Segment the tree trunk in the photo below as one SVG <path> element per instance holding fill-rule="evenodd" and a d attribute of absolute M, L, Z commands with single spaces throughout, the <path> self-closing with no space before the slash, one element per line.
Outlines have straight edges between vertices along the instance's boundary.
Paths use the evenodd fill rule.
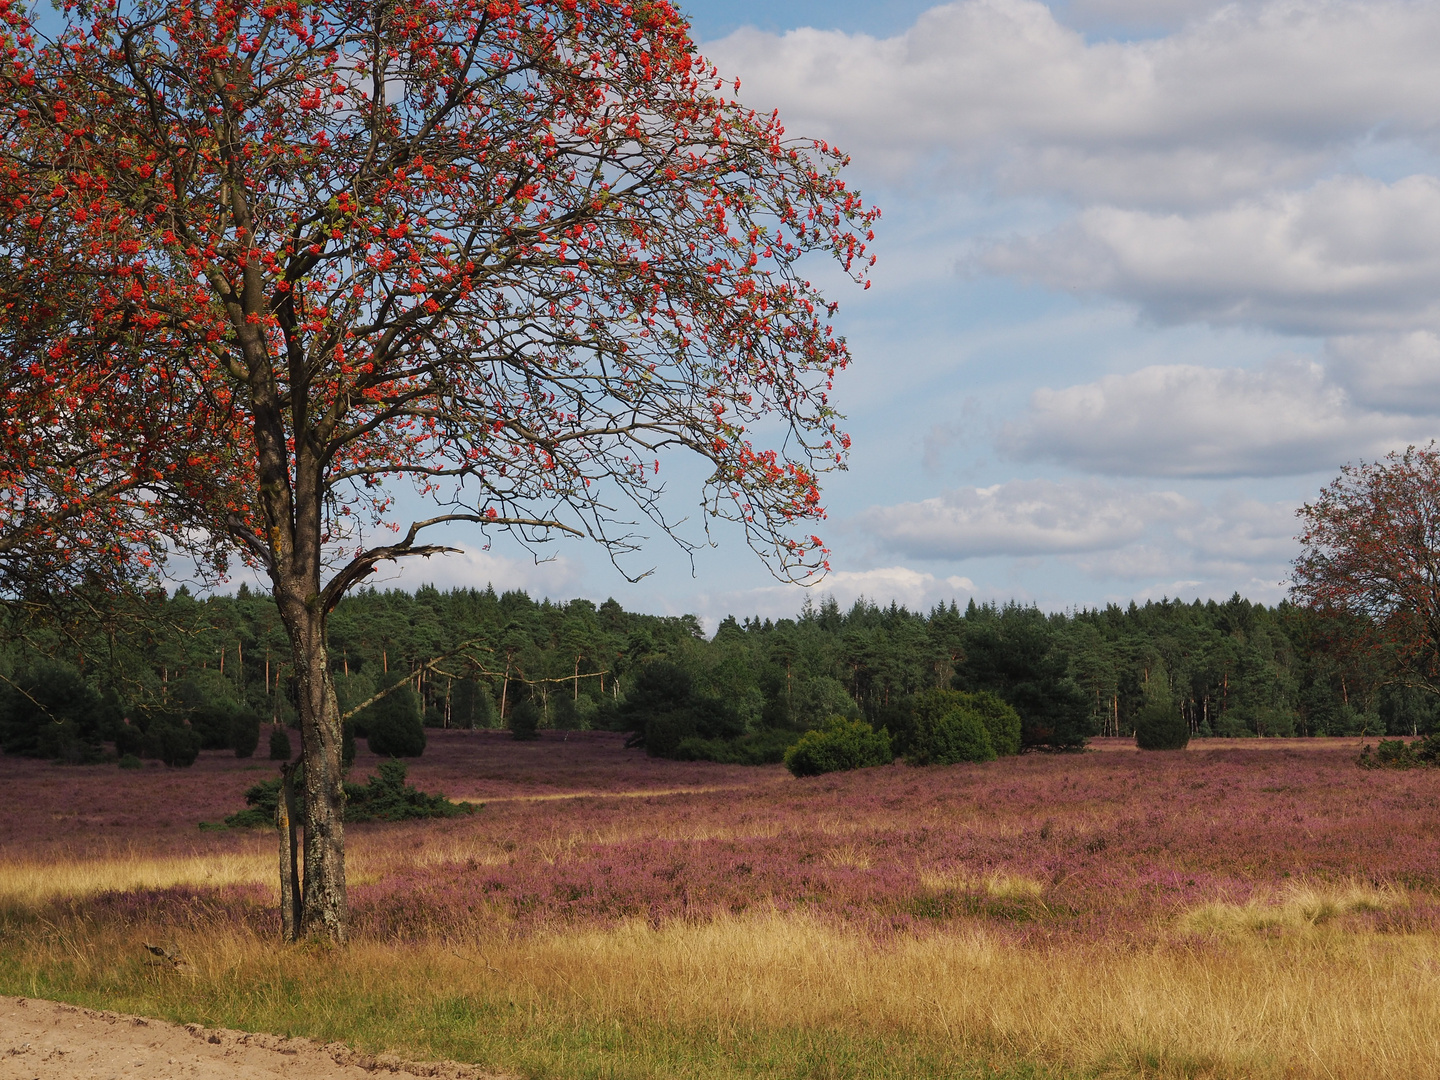
<path fill-rule="evenodd" d="M 298 684 L 298 701 L 303 751 L 305 798 L 303 891 L 299 936 L 322 936 L 341 944 L 347 937 L 347 906 L 344 852 L 342 750 L 342 736 L 338 705 L 329 672 L 325 635 L 326 618 L 292 588 L 277 583 L 275 594 L 281 617 L 291 641 Z"/>
<path fill-rule="evenodd" d="M 301 888 L 299 880 L 297 824 L 296 816 L 292 764 L 287 763 L 281 767 L 282 777 L 281 788 L 277 802 L 277 828 L 279 843 L 280 901 L 283 941 L 293 942 L 298 938 L 301 919 Z"/>

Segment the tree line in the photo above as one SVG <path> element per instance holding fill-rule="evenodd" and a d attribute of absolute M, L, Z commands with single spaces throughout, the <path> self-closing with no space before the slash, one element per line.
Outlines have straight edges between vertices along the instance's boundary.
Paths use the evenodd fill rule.
<path fill-rule="evenodd" d="M 402 681 L 425 726 L 468 729 L 513 726 L 518 710 L 541 728 L 631 729 L 637 743 L 662 755 L 777 760 L 789 737 L 842 716 L 903 732 L 913 696 L 930 690 L 991 691 L 1021 716 L 1023 747 L 1075 748 L 1094 735 L 1130 736 L 1153 681 L 1163 680 L 1192 736 L 1414 735 L 1437 730 L 1437 698 L 1391 677 L 1395 665 L 1354 620 L 1287 603 L 1269 607 L 1234 596 L 1224 603 L 1168 600 L 1048 614 L 1021 604 L 942 604 L 924 612 L 859 600 L 846 611 L 828 596 L 790 618 L 728 617 L 707 637 L 697 617 L 629 613 L 616 602 L 534 600 L 524 592 L 424 587 L 412 593 L 361 589 L 339 603 L 329 625 L 328 657 L 340 709 L 348 713 Z M 10 612 L 8 643 L 0 651 L 0 743 L 7 752 L 80 759 L 125 726 L 143 727 L 157 711 L 199 728 L 206 746 L 231 746 L 231 719 L 241 710 L 280 726 L 297 723 L 294 659 L 273 599 L 241 587 L 237 594 L 198 598 L 185 589 L 94 602 L 79 611 Z"/>

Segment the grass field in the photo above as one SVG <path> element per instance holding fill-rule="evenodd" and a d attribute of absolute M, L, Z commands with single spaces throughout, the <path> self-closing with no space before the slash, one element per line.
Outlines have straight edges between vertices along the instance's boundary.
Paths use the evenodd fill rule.
<path fill-rule="evenodd" d="M 271 766 L 206 753 L 192 770 L 67 767 L 0 757 L 7 812 L 0 824 L 0 993 L 48 997 L 189 1021 L 310 1035 L 413 1056 L 445 1056 L 544 1077 L 843 1077 L 1012 1076 L 1357 1077 L 1440 1076 L 1440 775 L 1358 770 L 1354 741 L 1197 743 L 1184 753 L 1141 754 L 1105 739 L 1085 755 L 1039 755 L 943 769 L 882 768 L 796 781 L 780 770 L 650 761 L 606 733 L 550 734 L 530 745 L 492 733 L 437 733 L 410 773 L 416 785 L 485 804 L 471 818 L 348 829 L 355 942 L 349 949 L 279 948 L 270 834 L 199 831 L 198 822 L 219 820 Z M 141 941 L 176 943 L 193 964 L 189 975 L 148 963 Z"/>

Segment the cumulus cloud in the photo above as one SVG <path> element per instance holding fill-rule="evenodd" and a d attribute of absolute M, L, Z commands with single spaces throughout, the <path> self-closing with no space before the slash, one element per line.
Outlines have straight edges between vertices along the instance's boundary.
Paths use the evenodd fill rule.
<path fill-rule="evenodd" d="M 1346 389 L 1355 401 L 1370 408 L 1435 415 L 1440 412 L 1440 337 L 1433 330 L 1341 336 L 1327 342 L 1327 367 L 1332 378 Z"/>
<path fill-rule="evenodd" d="M 1182 205 L 1220 201 L 1311 178 L 1353 140 L 1375 135 L 1431 140 L 1440 122 L 1440 70 L 1432 61 L 1440 45 L 1440 8 L 1430 4 L 1347 0 L 1225 6 L 1205 15 L 1199 6 L 1172 0 L 1170 16 L 1196 14 L 1178 31 L 1152 41 L 1089 41 L 1035 0 L 967 0 L 929 10 L 906 34 L 887 39 L 805 28 L 778 35 L 747 29 L 705 47 L 724 70 L 744 77 L 746 101 L 767 108 L 778 106 L 794 131 L 836 139 L 870 167 L 883 160 L 900 176 L 938 154 L 1013 191 L 1066 191 L 1085 201 Z"/>
<path fill-rule="evenodd" d="M 1231 571 L 1257 563 L 1288 564 L 1296 552 L 1297 524 L 1294 505 L 1289 503 L 1268 503 L 1246 498 L 1226 498 L 1215 502 L 1198 514 L 1188 515 L 1176 523 L 1173 534 L 1193 552 L 1197 566 L 1212 574 L 1222 570 Z"/>
<path fill-rule="evenodd" d="M 1392 184 L 1352 176 L 1323 182 L 1301 192 L 1287 192 L 1192 217 L 1107 207 L 1089 207 L 1071 224 L 1045 235 L 998 244 L 980 259 L 987 270 L 1020 276 L 1057 289 L 1101 293 L 1129 300 L 1160 321 L 1265 326 L 1301 334 L 1322 334 L 1433 325 L 1440 320 L 1440 179 L 1415 175 Z"/>
<path fill-rule="evenodd" d="M 1237 590 L 1253 599 L 1275 602 L 1284 595 L 1292 561 L 1298 551 L 1294 504 L 1268 503 L 1227 494 L 1206 505 L 1192 504 L 1187 513 L 1152 530 L 1145 542 L 1073 558 L 1074 565 L 1094 579 L 1135 583 L 1126 593 L 1141 599 L 1182 596 L 1221 597 Z"/>
<path fill-rule="evenodd" d="M 1088 551 L 1119 546 L 1139 538 L 1150 520 L 1183 511 L 1184 500 L 1172 493 L 1130 493 L 1095 482 L 1056 483 L 1048 480 L 1019 480 L 982 488 L 960 488 L 923 501 L 873 508 L 860 515 L 859 526 L 890 548 L 916 558 L 952 560 L 999 555 L 1023 556 Z"/>
<path fill-rule="evenodd" d="M 1285 575 L 1296 550 L 1294 503 L 1262 502 L 1230 491 L 1206 503 L 1171 491 L 1142 491 L 1090 481 L 1015 480 L 985 488 L 960 489 L 922 502 L 872 508 L 859 523 L 883 548 L 914 558 L 950 562 L 979 557 L 1051 555 L 1097 580 L 1151 583 L 1159 590 L 1185 581 L 1209 594 L 1228 593 L 1239 584 L 1264 583 L 1272 593 Z"/>
<path fill-rule="evenodd" d="M 807 597 L 817 603 L 822 596 L 833 596 L 843 609 L 862 598 L 882 606 L 895 602 L 912 610 L 927 610 L 938 604 L 958 599 L 962 604 L 977 591 L 971 578 L 957 575 L 941 576 L 899 565 L 865 570 L 842 570 L 831 572 L 820 584 L 808 588 L 781 584 L 759 588 L 698 595 L 693 605 L 710 631 L 727 615 L 742 617 L 750 615 L 766 618 L 793 618 L 801 609 Z"/>
<path fill-rule="evenodd" d="M 1321 365 L 1304 359 L 1279 362 L 1259 371 L 1180 365 L 1159 365 L 1081 385 L 1034 391 L 1027 415 L 1003 428 L 999 446 L 1019 460 L 1049 460 L 1082 470 L 1112 474 L 1188 477 L 1271 476 L 1333 470 L 1356 453 L 1368 453 L 1406 438 L 1418 425 L 1407 417 L 1392 417 L 1356 409 L 1343 388 L 1328 380 Z"/>

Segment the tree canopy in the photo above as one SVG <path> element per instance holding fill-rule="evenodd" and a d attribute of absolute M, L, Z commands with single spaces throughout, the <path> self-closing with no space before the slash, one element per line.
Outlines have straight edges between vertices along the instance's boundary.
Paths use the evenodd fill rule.
<path fill-rule="evenodd" d="M 1434 444 L 1392 453 L 1380 461 L 1344 467 L 1340 476 L 1298 512 L 1305 526 L 1300 539 L 1304 549 L 1294 564 L 1293 595 L 1323 611 L 1352 621 L 1365 631 L 1366 648 L 1389 651 L 1403 676 L 1434 692 L 1440 692 L 1440 447 Z"/>
<path fill-rule="evenodd" d="M 267 573 L 294 658 L 307 787 L 304 930 L 345 938 L 340 726 L 326 653 L 326 620 L 341 598 L 383 560 L 449 550 L 421 533 L 447 521 L 508 530 L 533 543 L 564 533 L 592 537 L 623 562 L 652 529 L 675 534 L 658 473 L 672 451 L 704 461 L 703 513 L 732 520 L 781 575 L 802 576 L 824 568 L 826 548 L 806 527 L 823 516 L 818 477 L 844 464 L 848 443 L 829 395 L 850 352 L 828 323 L 835 308 L 798 269 L 805 252 L 821 251 L 862 281 L 876 214 L 837 175 L 845 158 L 828 144 L 789 138 L 778 118 L 741 107 L 718 72 L 697 55 L 684 20 L 668 2 L 405 0 L 377 4 L 160 0 L 67 3 L 64 30 L 49 39 L 6 0 L 0 120 L 16 281 L 54 300 L 66 317 L 36 328 L 32 365 L 63 380 L 105 355 L 142 386 L 164 371 L 182 416 L 209 414 L 230 440 L 193 457 L 196 481 L 151 495 L 222 556 L 232 550 Z M 435 509 L 410 522 L 393 515 L 393 480 L 411 479 Z"/>

